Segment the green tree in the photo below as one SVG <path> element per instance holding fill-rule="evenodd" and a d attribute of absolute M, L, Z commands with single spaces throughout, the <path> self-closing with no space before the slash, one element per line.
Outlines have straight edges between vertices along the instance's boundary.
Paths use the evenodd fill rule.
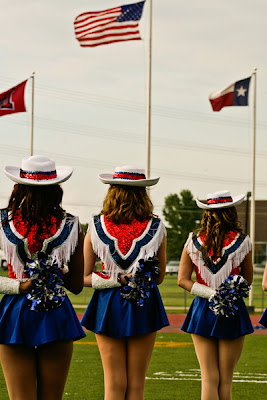
<path fill-rule="evenodd" d="M 176 260 L 180 259 L 184 244 L 190 232 L 199 226 L 199 220 L 201 217 L 202 211 L 197 207 L 190 190 L 182 190 L 179 195 L 177 194 L 170 194 L 165 199 L 165 204 L 163 210 L 163 214 L 168 225 L 167 228 L 167 256 L 168 260 Z"/>
<path fill-rule="evenodd" d="M 86 235 L 88 228 L 88 223 L 84 224 L 82 224 L 83 230 L 84 231 L 84 235 Z"/>

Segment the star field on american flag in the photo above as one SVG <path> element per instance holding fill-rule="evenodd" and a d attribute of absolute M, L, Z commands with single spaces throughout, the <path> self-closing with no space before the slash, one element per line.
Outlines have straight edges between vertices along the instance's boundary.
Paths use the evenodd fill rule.
<path fill-rule="evenodd" d="M 122 41 L 137 40 L 141 40 L 139 29 L 139 21 L 141 18 L 145 1 L 142 1 L 134 4 L 125 5 L 102 11 L 88 12 L 79 15 L 74 22 L 75 34 L 77 39 L 82 47 L 92 47 Z"/>

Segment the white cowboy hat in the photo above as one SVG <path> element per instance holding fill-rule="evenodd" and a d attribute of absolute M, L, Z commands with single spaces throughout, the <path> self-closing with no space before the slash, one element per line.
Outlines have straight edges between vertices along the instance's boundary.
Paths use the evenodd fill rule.
<path fill-rule="evenodd" d="M 220 191 L 213 193 L 209 193 L 207 196 L 207 203 L 202 203 L 200 200 L 196 199 L 196 203 L 199 208 L 206 209 L 216 209 L 233 207 L 243 202 L 245 198 L 245 194 L 239 195 L 235 197 L 231 196 L 230 192 L 225 190 L 226 191 Z"/>
<path fill-rule="evenodd" d="M 105 173 L 103 174 L 99 174 L 99 179 L 105 184 L 121 185 L 134 186 L 140 187 L 151 186 L 157 184 L 160 178 L 158 177 L 150 178 L 146 178 L 144 169 L 139 169 L 133 166 L 127 165 L 120 167 L 116 167 L 114 174 L 109 174 Z"/>
<path fill-rule="evenodd" d="M 58 184 L 67 180 L 72 175 L 73 171 L 73 167 L 63 166 L 55 167 L 55 161 L 45 156 L 35 155 L 23 159 L 21 164 L 21 168 L 13 166 L 8 166 L 4 167 L 4 171 L 8 178 L 17 183 L 28 185 L 41 186 Z"/>

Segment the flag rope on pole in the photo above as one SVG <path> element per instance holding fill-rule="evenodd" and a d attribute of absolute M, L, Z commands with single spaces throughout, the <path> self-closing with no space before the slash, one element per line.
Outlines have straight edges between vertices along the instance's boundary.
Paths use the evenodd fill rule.
<path fill-rule="evenodd" d="M 255 181 L 256 159 L 256 75 L 257 69 L 255 68 L 252 74 L 254 77 L 254 83 L 253 106 L 253 130 L 252 153 L 252 174 L 251 197 L 251 202 L 250 225 L 250 236 L 252 243 L 252 262 L 254 266 L 255 259 L 254 261 L 255 255 Z M 251 285 L 251 290 L 249 296 L 249 306 L 253 308 L 253 290 Z"/>
<path fill-rule="evenodd" d="M 30 133 L 30 156 L 34 155 L 33 154 L 33 142 L 34 124 L 34 78 L 35 72 L 33 72 L 31 76 L 32 82 L 32 88 L 31 105 L 31 116 Z"/>

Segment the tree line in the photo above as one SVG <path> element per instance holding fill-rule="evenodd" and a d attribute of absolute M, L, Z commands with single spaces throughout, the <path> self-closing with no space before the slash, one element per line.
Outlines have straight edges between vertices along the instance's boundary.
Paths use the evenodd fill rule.
<path fill-rule="evenodd" d="M 163 211 L 163 215 L 167 224 L 167 256 L 168 260 L 180 260 L 181 254 L 189 233 L 199 228 L 202 211 L 197 206 L 190 190 L 183 190 L 178 194 L 171 194 L 166 197 Z"/>

